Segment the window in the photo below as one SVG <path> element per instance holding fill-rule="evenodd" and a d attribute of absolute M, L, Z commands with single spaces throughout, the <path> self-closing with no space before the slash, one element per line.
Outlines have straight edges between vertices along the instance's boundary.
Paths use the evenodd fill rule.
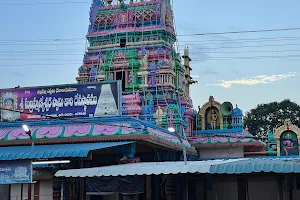
<path fill-rule="evenodd" d="M 168 79 L 168 75 L 161 75 L 160 79 L 162 80 L 159 82 L 164 83 L 168 83 L 169 82 Z"/>

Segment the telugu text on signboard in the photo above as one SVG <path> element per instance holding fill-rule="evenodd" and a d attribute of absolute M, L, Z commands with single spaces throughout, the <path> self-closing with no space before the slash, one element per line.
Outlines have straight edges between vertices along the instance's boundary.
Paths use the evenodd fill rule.
<path fill-rule="evenodd" d="M 1 121 L 28 121 L 44 119 L 48 117 L 53 118 L 59 117 L 60 118 L 96 117 L 118 116 L 121 114 L 120 89 L 120 82 L 116 81 L 114 82 L 106 82 L 96 83 L 78 84 L 55 86 L 51 86 L 31 88 L 20 88 L 16 89 L 0 90 L 1 102 L 0 101 L 1 115 Z"/>

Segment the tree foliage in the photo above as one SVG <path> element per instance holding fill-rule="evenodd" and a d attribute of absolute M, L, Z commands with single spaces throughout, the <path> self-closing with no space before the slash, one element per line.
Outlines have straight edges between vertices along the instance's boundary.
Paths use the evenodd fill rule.
<path fill-rule="evenodd" d="M 300 107 L 297 103 L 291 102 L 288 98 L 280 102 L 273 102 L 265 104 L 259 104 L 256 108 L 252 109 L 248 112 L 246 114 L 244 118 L 244 126 L 248 127 L 250 134 L 262 136 L 267 136 L 267 131 L 275 129 L 284 124 L 285 119 L 290 119 L 292 123 L 300 127 Z"/>

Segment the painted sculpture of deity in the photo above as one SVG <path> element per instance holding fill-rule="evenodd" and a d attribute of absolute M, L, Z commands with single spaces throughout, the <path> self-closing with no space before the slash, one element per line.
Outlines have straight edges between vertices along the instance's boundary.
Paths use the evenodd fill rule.
<path fill-rule="evenodd" d="M 164 115 L 164 111 L 162 110 L 160 106 L 159 105 L 155 113 L 156 123 L 157 125 L 161 125 L 162 124 L 162 120 Z"/>
<path fill-rule="evenodd" d="M 207 109 L 205 113 L 205 129 L 208 130 L 212 130 L 219 129 L 220 127 L 220 119 L 218 113 L 218 109 L 214 107 L 211 107 Z"/>
<path fill-rule="evenodd" d="M 214 130 L 216 129 L 216 124 L 218 117 L 214 110 L 213 109 L 211 116 L 211 129 Z"/>
<path fill-rule="evenodd" d="M 174 110 L 173 109 L 169 109 L 168 116 L 168 127 L 174 127 Z"/>
<path fill-rule="evenodd" d="M 288 156 L 299 155 L 298 140 L 297 136 L 294 132 L 288 131 L 281 135 L 281 156 Z"/>
<path fill-rule="evenodd" d="M 147 69 L 148 65 L 148 55 L 144 55 L 142 61 L 142 65 L 144 69 Z"/>

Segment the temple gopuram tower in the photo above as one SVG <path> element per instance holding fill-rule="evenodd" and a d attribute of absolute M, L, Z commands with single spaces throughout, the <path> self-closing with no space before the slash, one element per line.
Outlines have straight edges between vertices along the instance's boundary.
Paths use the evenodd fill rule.
<path fill-rule="evenodd" d="M 185 62 L 182 64 L 182 58 L 175 48 L 176 36 L 172 6 L 170 0 L 108 0 L 102 1 L 98 0 L 94 0 L 91 7 L 90 14 L 90 23 L 87 36 L 88 46 L 84 56 L 83 64 L 79 69 L 78 77 L 76 79 L 78 83 L 89 82 L 119 80 L 122 82 L 122 93 L 123 115 L 133 116 L 138 118 L 161 126 L 166 128 L 171 126 L 176 128 L 180 132 L 184 132 L 187 136 L 192 134 L 194 113 L 192 101 L 189 95 L 189 89 L 191 84 L 195 83 L 190 75 L 190 59 L 188 55 L 188 50 L 186 49 L 183 57 Z"/>

